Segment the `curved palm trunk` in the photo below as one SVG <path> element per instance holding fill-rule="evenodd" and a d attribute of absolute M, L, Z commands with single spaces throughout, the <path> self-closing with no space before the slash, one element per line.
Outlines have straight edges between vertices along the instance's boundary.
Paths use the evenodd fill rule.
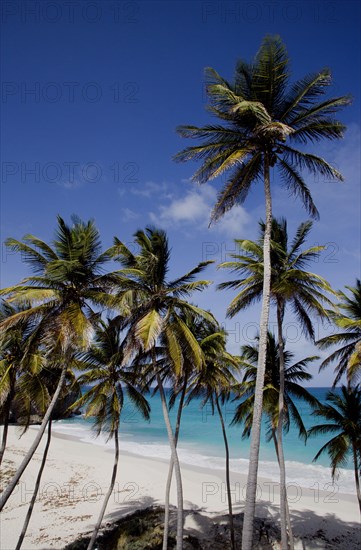
<path fill-rule="evenodd" d="M 353 445 L 353 449 L 354 467 L 355 479 L 357 496 L 359 504 L 360 512 L 361 514 L 361 491 L 360 486 L 359 471 L 360 465 L 359 467 L 358 461 L 356 445 L 354 443 Z"/>
<path fill-rule="evenodd" d="M 174 464 L 173 457 L 171 457 L 169 465 L 168 475 L 166 484 L 165 503 L 164 531 L 163 534 L 163 550 L 167 550 L 168 543 L 169 525 L 169 517 L 170 495 L 170 491 L 172 479 Z M 178 440 L 180 427 L 181 418 L 183 407 L 187 386 L 188 379 L 186 375 L 182 390 L 179 404 L 178 409 L 174 436 L 175 446 L 177 447 Z"/>
<path fill-rule="evenodd" d="M 279 375 L 280 379 L 279 398 L 279 413 L 277 429 L 277 439 L 278 459 L 280 471 L 280 508 L 281 530 L 281 546 L 282 550 L 288 550 L 287 523 L 287 517 L 286 504 L 287 500 L 286 485 L 286 474 L 283 447 L 283 433 L 284 411 L 285 374 L 284 348 L 282 327 L 284 314 L 284 305 L 281 300 L 277 299 L 277 315 L 278 335 L 279 357 Z M 290 545 L 292 550 L 294 545 Z M 292 528 L 289 524 L 289 530 Z M 290 532 L 290 540 L 291 538 L 291 530 Z"/>
<path fill-rule="evenodd" d="M 171 457 L 174 464 L 177 487 L 177 503 L 178 507 L 177 514 L 177 539 L 176 550 L 182 550 L 183 546 L 183 493 L 181 475 L 180 467 L 175 442 L 169 417 L 167 405 L 161 378 L 157 372 L 157 381 L 161 399 L 164 418 L 167 430 L 169 443 L 171 450 Z"/>
<path fill-rule="evenodd" d="M 87 550 L 92 550 L 95 544 L 97 537 L 104 515 L 109 499 L 113 491 L 117 473 L 119 454 L 119 445 L 118 426 L 114 433 L 115 441 L 115 456 L 111 481 L 109 488 L 104 500 L 98 519 L 93 531 L 90 541 L 88 545 Z"/>
<path fill-rule="evenodd" d="M 234 530 L 233 515 L 231 494 L 230 487 L 230 481 L 229 458 L 229 449 L 226 431 L 223 417 L 219 403 L 218 395 L 216 394 L 215 398 L 216 402 L 216 405 L 220 420 L 221 424 L 224 441 L 226 454 L 226 476 L 227 494 L 229 514 L 230 533 L 231 543 L 231 549 L 235 550 L 235 539 Z"/>
<path fill-rule="evenodd" d="M 40 442 L 55 406 L 64 383 L 67 369 L 65 364 L 62 369 L 58 384 L 50 404 L 45 414 L 41 425 L 35 438 L 33 443 L 27 453 L 15 474 L 2 494 L 0 501 L 0 511 L 2 510 L 15 488 L 23 473 L 28 465 Z"/>
<path fill-rule="evenodd" d="M 52 421 L 50 417 L 48 425 L 48 433 L 46 445 L 44 450 L 41 464 L 36 481 L 35 487 L 25 520 L 23 526 L 17 545 L 15 550 L 20 550 L 31 518 L 36 499 L 39 489 L 42 475 L 46 462 L 48 451 L 50 446 L 51 438 L 51 431 Z"/>
<path fill-rule="evenodd" d="M 285 502 L 286 510 L 286 518 L 289 537 L 289 542 L 290 550 L 294 550 L 294 541 L 293 534 L 291 526 L 291 521 L 288 502 L 287 497 L 287 493 L 286 496 Z M 280 467 L 280 462 L 278 452 L 278 444 L 276 435 L 274 430 L 272 430 L 272 435 L 275 447 L 275 448 L 278 464 Z"/>
<path fill-rule="evenodd" d="M 259 351 L 256 383 L 254 401 L 253 420 L 252 425 L 246 498 L 243 527 L 242 536 L 242 550 L 252 550 L 253 534 L 253 529 L 257 483 L 261 427 L 265 370 L 266 365 L 267 337 L 270 303 L 271 271 L 270 244 L 272 219 L 272 204 L 270 184 L 270 170 L 268 152 L 264 156 L 264 186 L 266 209 L 264 240 L 263 248 L 264 268 L 262 307 L 260 322 Z"/>

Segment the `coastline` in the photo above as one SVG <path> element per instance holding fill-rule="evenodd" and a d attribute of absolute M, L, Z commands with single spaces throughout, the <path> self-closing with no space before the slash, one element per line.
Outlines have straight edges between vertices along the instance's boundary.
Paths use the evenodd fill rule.
<path fill-rule="evenodd" d="M 79 439 L 70 435 L 60 434 L 54 431 L 40 492 L 23 546 L 24 550 L 60 549 L 80 535 L 90 532 L 98 515 L 103 497 L 110 480 L 113 458 L 111 450 Z M 357 530 L 360 526 L 360 517 L 356 496 L 295 486 L 289 487 L 290 509 L 296 537 L 307 537 L 298 548 L 309 549 L 331 548 L 312 541 L 316 533 L 324 533 L 327 540 L 337 539 L 335 547 L 350 550 L 357 547 Z M 145 457 L 123 451 L 120 441 L 120 458 L 116 485 L 105 515 L 104 524 L 112 522 L 127 514 L 152 505 L 163 505 L 164 491 L 168 469 L 166 460 Z M 211 517 L 216 514 L 226 514 L 227 506 L 224 479 L 221 471 L 197 466 L 182 465 L 185 510 Z M 0 547 L 4 550 L 14 549 L 24 519 L 45 444 L 44 440 L 3 512 L 0 527 Z M 262 476 L 259 480 L 260 491 L 256 507 L 256 516 L 278 519 L 279 485 Z M 9 430 L 9 445 L 5 454 L 3 471 L 16 467 L 33 439 L 37 427 L 32 427 L 18 440 L 19 429 L 12 425 Z M 246 484 L 246 476 L 232 471 L 231 480 L 235 515 L 243 511 L 243 494 Z M 188 513 L 185 527 L 194 530 L 194 522 Z M 171 504 L 176 502 L 175 485 L 171 492 Z"/>

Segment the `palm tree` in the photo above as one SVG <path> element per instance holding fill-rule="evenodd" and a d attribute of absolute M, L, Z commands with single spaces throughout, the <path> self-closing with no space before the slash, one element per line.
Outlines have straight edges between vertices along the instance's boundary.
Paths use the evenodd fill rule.
<path fill-rule="evenodd" d="M 21 367 L 24 357 L 26 338 L 29 331 L 29 323 L 22 323 L 22 325 L 3 332 L 0 337 L 0 415 L 3 426 L 3 433 L 0 451 L 0 466 L 2 461 L 6 447 L 9 421 L 11 410 L 16 394 L 16 385 L 17 379 L 20 375 Z M 2 299 L 0 307 L 0 322 L 16 313 L 17 309 Z"/>
<path fill-rule="evenodd" d="M 18 284 L 2 290 L 0 294 L 8 296 L 8 301 L 20 305 L 24 303 L 31 304 L 28 309 L 18 312 L 0 323 L 0 328 L 4 329 L 15 326 L 27 319 L 36 321 L 36 327 L 28 341 L 28 347 L 40 344 L 45 347 L 49 356 L 62 355 L 63 365 L 57 386 L 33 443 L 0 499 L 0 512 L 3 508 L 31 459 L 39 444 L 65 382 L 66 372 L 75 349 L 83 349 L 88 345 L 93 323 L 97 316 L 91 306 L 102 302 L 114 283 L 116 276 L 111 274 L 103 274 L 103 266 L 110 258 L 108 250 L 102 254 L 99 233 L 92 221 L 85 223 L 74 216 L 72 226 L 67 226 L 62 218 L 58 215 L 58 225 L 52 246 L 31 235 L 26 235 L 22 241 L 7 239 L 6 244 L 11 250 L 22 253 L 24 261 L 33 269 L 34 275 L 28 277 Z"/>
<path fill-rule="evenodd" d="M 238 384 L 235 374 L 239 368 L 240 361 L 238 357 L 232 355 L 226 351 L 226 333 L 219 326 L 217 331 L 211 326 L 205 328 L 202 340 L 200 344 L 202 348 L 205 358 L 204 366 L 200 371 L 195 374 L 189 388 L 187 403 L 193 398 L 203 396 L 202 406 L 204 407 L 208 402 L 211 406 L 212 414 L 216 408 L 220 421 L 225 448 L 226 460 L 226 480 L 228 504 L 230 529 L 231 549 L 235 550 L 235 540 L 232 505 L 230 484 L 229 447 L 225 424 L 221 406 L 230 399 L 232 388 Z"/>
<path fill-rule="evenodd" d="M 207 91 L 210 113 L 221 120 L 221 124 L 210 124 L 203 127 L 182 126 L 177 129 L 181 136 L 200 140 L 201 144 L 186 148 L 175 157 L 177 161 L 199 160 L 203 163 L 193 176 L 194 181 L 204 183 L 225 173 L 229 173 L 229 177 L 219 195 L 211 216 L 211 222 L 215 222 L 235 204 L 244 202 L 252 185 L 259 180 L 263 180 L 266 211 L 266 226 L 264 240 L 264 274 L 262 308 L 260 324 L 260 346 L 259 363 L 250 454 L 246 507 L 242 543 L 243 550 L 251 550 L 252 545 L 262 408 L 263 384 L 265 370 L 271 275 L 270 246 L 272 211 L 271 186 L 271 169 L 277 166 L 283 185 L 292 193 L 300 197 L 309 213 L 316 218 L 318 213 L 310 192 L 300 172 L 306 169 L 312 174 L 320 174 L 328 178 L 342 180 L 341 174 L 321 158 L 295 148 L 293 144 L 318 141 L 324 139 L 341 139 L 345 126 L 334 118 L 334 113 L 350 103 L 350 97 L 322 98 L 331 82 L 331 75 L 328 69 L 306 76 L 289 87 L 289 58 L 285 47 L 279 37 L 266 36 L 253 62 L 239 61 L 233 83 L 229 83 L 213 69 L 206 69 Z"/>
<path fill-rule="evenodd" d="M 169 410 L 173 408 L 179 396 L 174 432 L 174 437 L 175 447 L 177 447 L 179 437 L 182 414 L 185 403 L 186 394 L 193 371 L 193 364 L 186 355 L 183 358 L 183 366 L 181 375 L 176 377 L 171 363 L 167 362 L 162 375 L 162 380 L 168 379 L 172 385 L 168 404 Z M 172 457 L 169 464 L 168 474 L 166 483 L 165 500 L 164 530 L 163 533 L 163 550 L 167 550 L 168 544 L 169 523 L 170 509 L 170 492 L 174 468 L 174 463 Z M 214 324 L 199 317 L 187 315 L 180 315 L 187 326 L 200 344 L 202 346 L 200 339 L 200 334 L 204 326 L 215 326 Z M 167 346 L 165 344 L 164 353 L 166 355 Z"/>
<path fill-rule="evenodd" d="M 158 361 L 157 341 L 162 338 L 162 348 L 166 347 L 166 356 L 173 366 L 175 377 L 181 376 L 185 357 L 192 362 L 194 369 L 199 369 L 203 361 L 202 353 L 198 342 L 182 318 L 186 314 L 198 316 L 214 322 L 212 315 L 184 300 L 193 292 L 202 290 L 209 285 L 209 280 L 193 280 L 210 262 L 202 262 L 185 275 L 171 281 L 166 278 L 169 267 L 170 252 L 167 238 L 164 231 L 148 227 L 144 231 L 138 230 L 134 236 L 140 252 L 135 255 L 116 237 L 114 247 L 114 257 L 121 263 L 122 269 L 118 271 L 118 288 L 114 298 L 114 307 L 120 308 L 123 313 L 129 308 L 128 320 L 130 324 L 125 351 L 126 358 L 131 355 L 136 347 L 145 352 L 149 352 L 162 404 L 162 408 L 171 450 L 171 459 L 174 463 L 177 486 L 177 503 L 178 507 L 177 528 L 177 550 L 181 550 L 183 543 L 183 496 L 180 467 L 173 433 L 169 417 L 168 408 Z"/>
<path fill-rule="evenodd" d="M 92 346 L 83 356 L 83 368 L 88 368 L 87 372 L 83 373 L 77 382 L 83 385 L 93 385 L 79 400 L 72 405 L 72 409 L 86 405 L 85 417 L 94 417 L 94 425 L 97 435 L 103 432 L 108 433 L 108 440 L 114 437 L 115 447 L 115 456 L 110 486 L 105 496 L 102 507 L 88 546 L 88 550 L 93 549 L 101 525 L 108 502 L 114 488 L 117 472 L 119 456 L 119 424 L 126 394 L 131 402 L 140 412 L 145 419 L 149 419 L 150 407 L 147 401 L 137 386 L 137 378 L 132 370 L 124 364 L 124 354 L 125 340 L 122 340 L 122 325 L 117 318 L 106 323 L 101 321 L 95 331 L 95 336 Z"/>
<path fill-rule="evenodd" d="M 281 470 L 281 460 L 284 456 L 279 454 L 279 418 L 280 414 L 279 403 L 279 394 L 281 390 L 280 380 L 281 372 L 280 365 L 282 356 L 284 363 L 284 410 L 282 428 L 287 434 L 292 420 L 296 424 L 300 437 L 306 440 L 307 436 L 307 431 L 294 399 L 301 400 L 314 407 L 319 404 L 318 400 L 311 395 L 302 385 L 313 377 L 306 370 L 309 364 L 319 358 L 315 356 L 308 357 L 291 365 L 290 364 L 294 356 L 277 342 L 273 334 L 268 333 L 267 357 L 264 390 L 264 411 L 268 423 L 267 440 L 273 440 L 278 462 Z M 236 399 L 243 398 L 236 411 L 232 424 L 244 423 L 242 438 L 249 437 L 251 433 L 255 390 L 257 374 L 258 354 L 258 346 L 245 345 L 241 349 L 242 365 L 245 370 L 242 382 L 239 386 L 239 392 Z M 293 547 L 293 537 L 287 498 L 284 498 L 285 513 L 285 523 L 288 528 L 290 546 Z M 280 500 L 283 487 L 280 479 Z"/>
<path fill-rule="evenodd" d="M 342 386 L 340 392 L 332 391 L 328 393 L 326 398 L 327 402 L 315 408 L 313 414 L 319 418 L 325 419 L 328 423 L 315 425 L 308 432 L 309 435 L 317 435 L 332 434 L 333 436 L 318 452 L 313 460 L 316 462 L 321 455 L 327 452 L 331 461 L 332 475 L 334 479 L 337 468 L 344 466 L 347 462 L 349 455 L 352 455 L 354 467 L 355 480 L 357 496 L 361 513 L 361 495 L 359 474 L 361 467 L 361 390 L 360 386 L 351 387 Z"/>
<path fill-rule="evenodd" d="M 346 289 L 352 294 L 349 296 L 343 292 L 338 292 L 340 300 L 334 311 L 330 311 L 330 317 L 338 328 L 343 329 L 341 333 L 331 335 L 320 339 L 317 343 L 321 349 L 326 349 L 334 345 L 341 345 L 341 347 L 335 351 L 326 359 L 322 363 L 320 369 L 324 368 L 334 361 L 338 361 L 335 370 L 336 376 L 334 382 L 334 387 L 346 373 L 349 384 L 361 374 L 361 356 L 360 352 L 361 338 L 361 282 L 358 278 L 354 287 L 346 285 Z"/>
<path fill-rule="evenodd" d="M 36 326 L 32 319 L 27 318 L 3 331 L 0 337 L 0 413 L 2 417 L 3 431 L 0 454 L 0 465 L 6 448 L 8 428 L 11 412 L 19 418 L 24 417 L 24 432 L 27 430 L 32 412 L 44 412 L 44 404 L 47 403 L 48 391 L 41 378 L 43 370 L 46 366 L 46 362 L 44 350 L 35 345 L 28 347 L 28 340 Z M 0 306 L 0 322 L 24 310 L 27 306 L 15 307 L 3 300 Z"/>
<path fill-rule="evenodd" d="M 271 300 L 275 303 L 277 315 L 278 338 L 279 346 L 280 390 L 278 394 L 279 402 L 279 410 L 277 436 L 280 472 L 281 500 L 280 498 L 282 547 L 287 549 L 286 514 L 286 477 L 282 439 L 284 404 L 284 385 L 283 322 L 287 303 L 289 304 L 296 316 L 305 335 L 314 340 L 314 330 L 310 315 L 315 315 L 321 319 L 328 316 L 323 304 L 332 305 L 331 301 L 325 296 L 325 292 L 331 293 L 332 289 L 325 279 L 304 269 L 317 258 L 324 247 L 320 246 L 315 246 L 303 251 L 301 250 L 312 227 L 311 221 L 300 224 L 292 241 L 288 239 L 287 224 L 286 219 L 273 219 L 271 233 Z M 265 224 L 260 222 L 261 233 L 258 241 L 236 240 L 240 253 L 232 255 L 233 261 L 221 263 L 219 267 L 226 268 L 243 276 L 243 278 L 220 284 L 218 288 L 232 288 L 241 289 L 228 307 L 227 313 L 231 318 L 242 309 L 261 299 L 263 288 L 263 273 L 264 269 L 263 254 L 263 242 L 265 231 Z"/>
<path fill-rule="evenodd" d="M 48 407 L 50 396 L 53 394 L 58 382 L 59 374 L 61 371 L 61 361 L 53 361 L 51 365 L 49 361 L 36 376 L 32 375 L 28 381 L 23 375 L 20 386 L 20 391 L 21 395 L 28 394 L 31 405 L 35 401 L 37 396 L 43 397 L 41 409 L 39 406 L 39 399 L 37 399 L 37 405 L 36 410 L 43 415 Z M 15 550 L 20 550 L 28 528 L 35 504 L 38 493 L 50 446 L 51 440 L 52 418 L 53 412 L 48 421 L 48 430 L 46 444 L 44 449 L 41 463 L 36 480 L 33 493 L 19 538 Z M 71 389 L 73 398 L 81 396 L 81 390 L 72 370 L 76 366 L 74 358 L 74 364 L 70 365 L 66 375 L 66 379 L 61 391 L 60 398 L 66 399 Z M 28 404 L 29 413 L 31 409 Z"/>

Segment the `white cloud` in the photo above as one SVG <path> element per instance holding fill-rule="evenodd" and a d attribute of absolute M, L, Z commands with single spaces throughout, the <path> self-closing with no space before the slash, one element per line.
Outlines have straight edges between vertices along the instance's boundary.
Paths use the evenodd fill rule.
<path fill-rule="evenodd" d="M 123 208 L 121 209 L 122 217 L 123 221 L 127 222 L 128 221 L 132 221 L 139 218 L 139 214 L 128 208 Z"/>
<path fill-rule="evenodd" d="M 153 196 L 164 194 L 168 187 L 167 183 L 163 182 L 164 183 L 157 183 L 150 181 L 144 184 L 144 185 L 140 187 L 135 186 L 130 188 L 130 192 L 135 195 L 144 197 L 149 198 L 155 197 Z"/>
<path fill-rule="evenodd" d="M 207 229 L 209 222 L 212 208 L 216 201 L 216 190 L 209 185 L 193 188 L 182 197 L 172 198 L 168 203 L 159 205 L 158 212 L 151 212 L 150 217 L 153 223 L 160 224 L 167 228 L 177 225 L 185 228 L 202 230 Z M 211 231 L 224 233 L 233 236 L 239 235 L 250 219 L 250 217 L 242 206 L 235 206 L 221 218 L 222 219 L 211 227 Z"/>

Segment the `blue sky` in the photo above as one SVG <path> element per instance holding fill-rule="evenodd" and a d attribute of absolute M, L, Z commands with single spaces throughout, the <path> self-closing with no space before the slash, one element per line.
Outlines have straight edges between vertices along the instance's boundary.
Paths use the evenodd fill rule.
<path fill-rule="evenodd" d="M 308 245 L 326 244 L 321 260 L 310 269 L 324 276 L 337 288 L 353 285 L 360 273 L 360 5 L 358 1 L 215 2 L 209 1 L 159 2 L 147 1 L 15 2 L 1 3 L 2 35 L 2 114 L 1 243 L 8 236 L 19 238 L 28 232 L 51 241 L 58 212 L 67 221 L 74 212 L 84 219 L 95 218 L 105 246 L 110 246 L 114 234 L 129 244 L 135 230 L 151 223 L 167 229 L 172 249 L 171 273 L 183 273 L 203 259 L 225 261 L 234 249 L 233 238 L 257 238 L 258 220 L 264 216 L 262 188 L 256 187 L 245 204 L 234 209 L 215 227 L 207 229 L 210 210 L 223 178 L 200 188 L 189 182 L 197 164 L 178 165 L 171 157 L 188 143 L 177 136 L 175 129 L 178 124 L 202 124 L 208 121 L 203 81 L 203 69 L 209 65 L 230 80 L 238 58 L 252 59 L 266 33 L 280 34 L 287 46 L 292 63 L 292 80 L 327 66 L 333 71 L 332 95 L 352 94 L 354 104 L 342 112 L 341 118 L 348 128 L 343 142 L 319 144 L 311 150 L 332 162 L 345 176 L 345 184 L 307 180 L 322 218 L 314 225 Z M 259 308 L 253 308 L 233 320 L 225 320 L 225 310 L 233 294 L 216 292 L 214 285 L 206 292 L 193 298 L 199 305 L 212 309 L 229 332 L 229 349 L 237 354 L 240 345 L 252 341 L 259 319 Z M 274 215 L 287 217 L 291 234 L 308 217 L 300 205 L 273 180 Z M 1 287 L 15 283 L 28 273 L 26 266 L 2 246 Z M 316 353 L 315 347 L 302 339 L 293 319 L 287 317 L 289 345 L 299 357 Z M 328 385 L 332 379 L 332 371 L 318 374 L 315 362 L 313 385 Z M 216 283 L 227 279 L 227 274 L 210 266 L 206 275 Z M 317 326 L 320 336 L 329 329 Z"/>

